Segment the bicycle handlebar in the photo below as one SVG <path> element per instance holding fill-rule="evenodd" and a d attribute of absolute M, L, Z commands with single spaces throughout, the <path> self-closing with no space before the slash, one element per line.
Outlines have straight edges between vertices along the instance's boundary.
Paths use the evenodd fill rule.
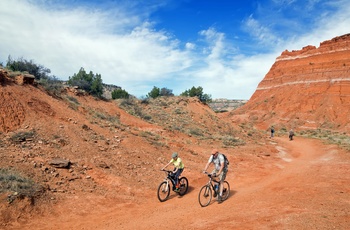
<path fill-rule="evenodd" d="M 209 173 L 205 171 L 203 173 L 207 175 L 209 176 L 207 177 L 213 177 L 212 174 Z"/>
<path fill-rule="evenodd" d="M 173 172 L 170 170 L 161 169 L 160 171 L 169 172 Z"/>
<path fill-rule="evenodd" d="M 221 182 L 217 180 L 216 177 L 218 175 L 214 176 L 211 174 L 205 171 L 205 172 L 202 173 L 206 174 L 210 179 L 211 177 L 212 181 L 217 182 L 215 183 L 219 183 Z"/>

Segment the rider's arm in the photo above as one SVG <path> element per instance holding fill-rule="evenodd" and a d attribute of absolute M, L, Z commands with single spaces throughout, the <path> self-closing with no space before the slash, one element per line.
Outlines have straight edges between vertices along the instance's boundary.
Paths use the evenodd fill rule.
<path fill-rule="evenodd" d="M 211 162 L 207 162 L 207 163 L 204 169 L 204 172 L 206 172 Z"/>
<path fill-rule="evenodd" d="M 170 164 L 172 163 L 170 162 L 166 164 L 161 170 L 163 170 Z"/>
<path fill-rule="evenodd" d="M 217 174 L 218 175 L 220 175 L 224 168 L 224 163 L 222 163 L 220 167 L 220 169 Z"/>

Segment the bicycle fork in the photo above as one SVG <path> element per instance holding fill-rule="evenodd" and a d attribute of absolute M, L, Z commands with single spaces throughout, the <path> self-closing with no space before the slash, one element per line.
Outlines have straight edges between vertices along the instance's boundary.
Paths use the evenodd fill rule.
<path fill-rule="evenodd" d="M 162 189 L 164 190 L 162 191 L 167 192 L 170 186 L 169 185 L 169 180 L 167 179 L 163 180 L 166 182 L 165 186 L 166 187 Z"/>

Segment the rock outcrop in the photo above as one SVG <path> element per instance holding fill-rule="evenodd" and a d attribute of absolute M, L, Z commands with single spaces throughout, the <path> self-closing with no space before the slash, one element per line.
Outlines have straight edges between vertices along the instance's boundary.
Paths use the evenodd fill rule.
<path fill-rule="evenodd" d="M 258 86 L 255 92 L 247 103 L 242 107 L 232 112 L 237 115 L 248 113 L 253 120 L 266 128 L 271 125 L 282 124 L 291 128 L 309 129 L 310 128 L 320 128 L 340 130 L 350 130 L 350 34 L 346 34 L 320 43 L 320 47 L 308 46 L 296 51 L 285 51 L 278 57 L 268 73 Z"/>
<path fill-rule="evenodd" d="M 231 111 L 240 107 L 247 103 L 247 100 L 239 100 L 221 99 L 215 99 L 208 103 L 208 104 L 212 110 L 213 109 L 216 112 L 220 112 Z"/>

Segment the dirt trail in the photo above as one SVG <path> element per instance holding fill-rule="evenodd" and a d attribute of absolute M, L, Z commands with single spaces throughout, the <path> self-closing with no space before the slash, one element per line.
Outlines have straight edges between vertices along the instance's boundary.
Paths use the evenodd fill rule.
<path fill-rule="evenodd" d="M 252 164 L 245 167 L 232 168 L 227 179 L 231 186 L 231 194 L 227 201 L 220 204 L 214 202 L 204 208 L 200 207 L 197 197 L 200 187 L 206 183 L 207 178 L 199 172 L 183 173 L 189 178 L 190 188 L 188 194 L 182 197 L 175 196 L 172 192 L 170 199 L 162 203 L 157 200 L 155 187 L 153 191 L 135 191 L 135 198 L 127 198 L 121 203 L 109 197 L 75 197 L 56 211 L 56 215 L 39 219 L 18 227 L 22 229 L 134 229 L 339 229 L 350 229 L 350 155 L 335 146 L 324 145 L 316 140 L 299 138 L 291 142 L 283 136 L 270 141 L 279 151 L 276 156 L 266 157 L 264 164 L 272 165 L 268 171 L 255 170 L 259 165 Z M 235 176 L 245 172 L 245 176 Z"/>

